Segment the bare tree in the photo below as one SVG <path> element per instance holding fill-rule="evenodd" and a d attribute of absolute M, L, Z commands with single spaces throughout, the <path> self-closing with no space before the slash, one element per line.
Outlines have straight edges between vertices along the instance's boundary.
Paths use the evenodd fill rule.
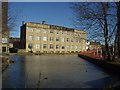
<path fill-rule="evenodd" d="M 120 1 L 118 2 L 116 2 L 117 8 L 117 29 L 115 43 L 115 50 L 116 48 L 115 52 L 116 50 L 115 54 L 119 60 L 120 58 Z"/>
<path fill-rule="evenodd" d="M 89 33 L 90 33 L 89 35 L 93 37 L 95 39 L 99 39 L 104 40 L 105 48 L 107 50 L 105 50 L 107 57 L 108 60 L 110 60 L 109 45 L 109 36 L 112 34 L 110 34 L 114 29 L 115 28 L 117 23 L 116 20 L 116 9 L 112 7 L 115 7 L 115 4 L 114 3 L 102 2 L 93 3 L 89 3 L 85 2 L 87 3 L 73 3 L 72 8 L 74 10 L 75 18 L 75 23 L 76 27 L 79 26 L 84 29 Z"/>
<path fill-rule="evenodd" d="M 16 23 L 18 19 L 18 17 L 20 14 L 19 10 L 18 9 L 14 10 L 15 6 L 14 8 L 12 5 L 13 2 L 9 2 L 5 1 L 7 2 L 2 2 L 2 37 L 5 38 L 6 42 L 7 40 L 7 51 L 9 51 L 9 38 L 10 32 L 14 31 L 16 26 Z"/>
<path fill-rule="evenodd" d="M 8 3 L 6 2 L 2 2 L 2 34 L 3 36 L 7 36 L 8 34 L 8 25 L 7 27 L 8 19 L 7 21 L 8 15 Z"/>
<path fill-rule="evenodd" d="M 7 17 L 8 23 L 8 27 L 9 31 L 15 31 L 15 27 L 18 25 L 16 24 L 19 19 L 18 18 L 21 13 L 21 9 L 20 11 L 19 9 L 14 7 L 14 2 L 9 2 L 8 11 L 8 19 Z"/>
<path fill-rule="evenodd" d="M 19 15 L 21 14 L 21 10 L 20 10 L 13 5 L 16 3 L 12 2 L 2 2 L 2 19 L 3 17 L 2 21 L 3 27 L 3 32 L 4 30 L 4 28 L 7 27 L 7 29 L 5 29 L 6 30 L 10 31 L 8 32 L 9 35 L 9 32 L 15 31 L 16 29 L 14 28 L 18 25 L 15 23 L 17 23 Z"/>
<path fill-rule="evenodd" d="M 2 25 L 2 2 L 0 0 L 0 36 L 3 36 L 1 35 L 2 31 L 2 27 L 1 29 Z"/>
<path fill-rule="evenodd" d="M 7 17 L 8 19 L 8 2 L 2 2 L 2 6 L 1 4 L 2 8 L 2 39 L 6 41 L 5 42 L 7 45 L 7 52 L 8 52 L 9 38 L 9 34 L 7 22 L 8 23 Z"/>
<path fill-rule="evenodd" d="M 0 54 L 2 51 L 2 42 L 1 44 L 2 40 L 2 3 L 1 5 L 2 2 L 0 0 Z"/>

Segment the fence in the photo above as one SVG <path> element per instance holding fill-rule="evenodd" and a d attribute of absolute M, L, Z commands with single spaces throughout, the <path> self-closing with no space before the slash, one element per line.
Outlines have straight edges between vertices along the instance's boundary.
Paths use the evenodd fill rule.
<path fill-rule="evenodd" d="M 80 51 L 79 54 L 87 56 L 95 59 L 102 60 L 104 58 L 106 58 L 106 56 L 102 55 L 102 51 L 100 50 L 91 50 L 87 51 Z"/>

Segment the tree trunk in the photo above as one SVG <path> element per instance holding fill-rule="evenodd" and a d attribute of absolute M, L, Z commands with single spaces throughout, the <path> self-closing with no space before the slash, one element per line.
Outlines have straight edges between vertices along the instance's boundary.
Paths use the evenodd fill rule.
<path fill-rule="evenodd" d="M 105 43 L 105 50 L 106 48 L 105 52 L 107 53 L 105 53 L 107 56 L 107 60 L 111 60 L 110 59 L 109 47 L 108 42 L 108 30 L 107 26 L 108 28 L 107 24 L 108 26 L 106 18 L 104 18 L 105 20 L 104 31 Z"/>
<path fill-rule="evenodd" d="M 107 53 L 105 53 L 107 56 L 107 60 L 110 60 L 109 45 L 108 44 L 108 29 L 107 16 L 107 8 L 108 4 L 105 4 L 101 2 L 102 8 L 103 8 L 104 22 L 104 31 L 105 45 L 105 50 L 106 48 L 105 52 Z"/>
<path fill-rule="evenodd" d="M 117 27 L 118 31 L 117 29 L 118 39 L 117 43 L 118 45 L 117 44 L 118 50 L 118 58 L 120 58 L 120 2 L 119 0 L 117 8 L 117 12 L 118 24 L 118 29 Z"/>
<path fill-rule="evenodd" d="M 118 59 L 116 60 L 120 59 L 120 2 L 118 2 L 116 3 L 117 7 L 117 30 L 115 42 L 115 59 Z"/>
<path fill-rule="evenodd" d="M 9 35 L 8 24 L 7 26 L 8 22 L 8 2 L 2 2 L 2 38 L 7 38 L 7 44 L 6 42 L 7 46 L 7 49 L 6 47 L 7 51 L 8 52 L 9 52 L 9 48 L 8 50 L 9 44 Z M 6 0 L 6 1 L 7 1 L 8 0 Z"/>

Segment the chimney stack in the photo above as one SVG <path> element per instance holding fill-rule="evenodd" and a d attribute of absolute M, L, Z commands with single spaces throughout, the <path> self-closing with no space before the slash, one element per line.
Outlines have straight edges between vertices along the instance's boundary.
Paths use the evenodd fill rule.
<path fill-rule="evenodd" d="M 24 25 L 24 16 L 22 16 L 22 25 Z"/>
<path fill-rule="evenodd" d="M 24 25 L 24 21 L 22 21 L 22 25 Z"/>
<path fill-rule="evenodd" d="M 47 21 L 42 21 L 42 24 L 45 24 L 46 22 Z"/>

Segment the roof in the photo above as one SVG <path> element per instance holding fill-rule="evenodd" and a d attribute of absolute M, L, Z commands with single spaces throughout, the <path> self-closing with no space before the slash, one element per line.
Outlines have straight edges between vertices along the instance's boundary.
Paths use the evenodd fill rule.
<path fill-rule="evenodd" d="M 20 38 L 15 38 L 11 37 L 10 39 L 9 37 L 9 42 L 12 43 L 18 41 L 20 41 Z"/>
<path fill-rule="evenodd" d="M 30 23 L 42 25 L 46 25 L 50 27 L 50 29 L 57 29 L 61 30 L 72 31 L 76 30 L 78 29 L 70 28 L 66 27 L 57 25 L 47 24 L 46 23 L 44 24 L 33 22 L 26 22 L 24 25 L 27 23 Z M 77 31 L 81 31 L 86 32 L 84 30 L 79 30 Z"/>
<path fill-rule="evenodd" d="M 100 42 L 90 42 L 90 45 L 101 45 Z"/>

